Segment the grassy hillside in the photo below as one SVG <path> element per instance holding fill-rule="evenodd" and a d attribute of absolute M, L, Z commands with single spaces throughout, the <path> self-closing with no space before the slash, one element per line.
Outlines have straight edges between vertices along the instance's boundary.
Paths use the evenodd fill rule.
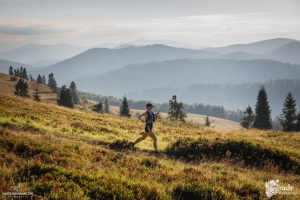
<path fill-rule="evenodd" d="M 144 125 L 135 119 L 123 118 L 116 116 L 69 109 L 46 103 L 38 103 L 28 99 L 24 99 L 0 93 L 0 192 L 6 191 L 9 187 L 20 184 L 42 199 L 250 199 L 268 199 L 265 193 L 264 182 L 278 179 L 283 187 L 289 184 L 293 186 L 298 195 L 276 195 L 274 199 L 299 199 L 300 189 L 300 137 L 299 133 L 286 133 L 267 131 L 250 130 L 220 131 L 202 127 L 187 127 L 178 123 L 169 124 L 157 122 L 154 129 L 158 137 L 158 147 L 162 155 L 156 158 L 152 152 L 152 141 L 148 138 L 137 146 L 135 150 L 128 150 L 129 141 L 133 141 L 141 135 Z M 0 200 L 5 197 L 0 195 Z"/>

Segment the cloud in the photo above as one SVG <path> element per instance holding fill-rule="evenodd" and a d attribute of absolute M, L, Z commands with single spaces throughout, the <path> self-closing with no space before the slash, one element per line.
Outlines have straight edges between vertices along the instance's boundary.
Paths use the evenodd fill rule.
<path fill-rule="evenodd" d="M 55 34 L 59 34 L 73 32 L 78 30 L 78 27 L 67 26 L 63 24 L 56 23 L 44 21 L 35 20 L 31 19 L 9 20 L 4 18 L 0 18 L 0 32 L 1 34 L 10 35 L 38 35 Z"/>

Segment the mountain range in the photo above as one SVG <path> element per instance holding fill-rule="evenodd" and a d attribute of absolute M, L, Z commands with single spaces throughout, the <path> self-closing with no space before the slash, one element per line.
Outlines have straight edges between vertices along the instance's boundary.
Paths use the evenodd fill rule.
<path fill-rule="evenodd" d="M 219 56 L 219 53 L 200 50 L 193 50 L 180 48 L 176 48 L 163 45 L 149 45 L 140 47 L 134 46 L 130 46 L 126 48 L 117 49 L 99 48 L 94 48 L 86 51 L 69 59 L 63 61 L 56 64 L 43 69 L 37 69 L 30 72 L 35 76 L 39 74 L 45 74 L 54 73 L 57 81 L 60 83 L 66 80 L 73 80 L 80 77 L 85 76 L 105 73 L 110 71 L 122 68 L 129 64 L 142 63 L 154 61 L 172 60 L 177 59 L 186 58 L 193 59 L 214 58 Z"/>
<path fill-rule="evenodd" d="M 47 76 L 53 72 L 59 86 L 63 84 L 69 85 L 71 81 L 75 81 L 78 89 L 104 95 L 112 95 L 120 98 L 125 94 L 137 100 L 148 98 L 148 93 L 154 95 L 158 93 L 160 98 L 168 100 L 162 93 L 167 94 L 175 93 L 184 94 L 189 98 L 184 101 L 198 102 L 202 100 L 190 94 L 202 92 L 195 90 L 190 90 L 191 85 L 200 84 L 226 84 L 261 83 L 274 79 L 295 79 L 300 77 L 300 42 L 292 39 L 279 38 L 247 44 L 240 44 L 223 47 L 199 49 L 186 49 L 153 43 L 160 42 L 175 46 L 179 46 L 183 44 L 165 40 L 158 41 L 148 40 L 139 40 L 121 44 L 106 43 L 93 46 L 98 48 L 85 47 L 63 44 L 49 45 L 29 44 L 7 52 L 0 53 L 0 72 L 7 73 L 10 65 L 16 68 L 25 67 L 28 73 L 36 78 L 38 74 Z M 235 105 L 227 109 L 235 109 L 244 107 L 233 101 L 228 104 L 224 100 L 221 105 Z M 215 92 L 211 90 L 211 94 L 206 92 L 205 96 L 209 96 Z M 215 98 L 211 97 L 208 101 L 214 102 Z M 152 45 L 140 46 L 151 42 Z M 240 92 L 236 88 L 237 95 Z"/>
<path fill-rule="evenodd" d="M 152 62 L 139 64 L 129 65 L 123 68 L 98 75 L 83 77 L 74 80 L 80 90 L 106 95 L 111 95 L 121 97 L 126 93 L 140 91 L 160 87 L 186 87 L 196 83 L 211 84 L 234 84 L 248 82 L 264 82 L 273 79 L 292 79 L 299 78 L 300 72 L 300 65 L 293 65 L 271 60 L 252 60 L 246 61 L 242 60 L 212 59 L 181 59 L 177 60 L 173 60 L 157 62 Z M 64 82 L 65 84 L 69 84 L 68 82 Z"/>
<path fill-rule="evenodd" d="M 206 48 L 205 50 L 213 51 L 224 54 L 235 52 L 245 52 L 255 54 L 260 54 L 265 55 L 271 53 L 275 51 L 279 48 L 289 43 L 293 42 L 297 42 L 297 40 L 284 38 L 275 38 L 277 39 L 272 39 L 246 44 L 236 44 L 223 47 L 211 48 Z"/>

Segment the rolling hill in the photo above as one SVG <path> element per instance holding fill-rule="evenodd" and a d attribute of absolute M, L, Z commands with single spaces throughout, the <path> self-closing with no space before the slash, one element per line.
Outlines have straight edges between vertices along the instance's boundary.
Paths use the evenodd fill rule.
<path fill-rule="evenodd" d="M 285 45 L 276 50 L 271 53 L 268 54 L 268 56 L 272 59 L 278 60 L 283 62 L 287 62 L 291 63 L 300 64 L 300 42 L 296 41 L 298 42 L 292 42 Z"/>
<path fill-rule="evenodd" d="M 96 48 L 88 50 L 80 54 L 56 64 L 43 69 L 34 70 L 30 72 L 35 76 L 39 74 L 43 74 L 47 75 L 51 73 L 54 73 L 56 80 L 60 83 L 67 80 L 69 81 L 83 76 L 92 75 L 103 73 L 113 70 L 119 69 L 129 64 L 140 63 L 155 61 L 171 60 L 175 59 L 186 58 L 195 58 L 199 59 L 204 58 L 212 58 L 216 57 L 220 54 L 213 52 L 198 50 L 193 50 L 170 47 L 163 45 L 150 45 L 141 47 L 131 46 L 126 48 L 118 49 L 112 49 Z"/>
<path fill-rule="evenodd" d="M 211 59 L 192 60 L 190 59 L 182 59 L 176 60 L 129 65 L 123 68 L 98 75 L 85 77 L 74 80 L 80 90 L 106 95 L 110 95 L 118 97 L 122 97 L 126 93 L 139 91 L 161 87 L 187 87 L 193 84 L 201 83 L 206 84 L 232 84 L 248 82 L 264 82 L 273 79 L 292 79 L 299 78 L 300 72 L 300 66 L 268 60 L 261 60 L 239 61 L 233 60 Z M 70 85 L 69 81 L 64 84 Z"/>
<path fill-rule="evenodd" d="M 262 55 L 270 53 L 287 44 L 293 42 L 297 41 L 298 40 L 283 38 L 277 38 L 275 39 L 265 40 L 247 44 L 236 44 L 223 47 L 210 48 L 206 48 L 205 50 L 214 51 L 219 53 L 226 54 L 236 52 L 244 52 L 256 54 L 262 54 Z"/>
<path fill-rule="evenodd" d="M 28 87 L 29 94 L 30 94 L 32 98 L 36 88 L 39 90 L 39 94 L 42 102 L 50 103 L 56 105 L 57 105 L 57 94 L 53 93 L 52 92 L 50 88 L 44 85 L 31 82 L 27 81 L 29 88 Z M 13 81 L 10 81 L 10 76 L 6 74 L 0 73 L 0 93 L 4 94 L 13 95 L 14 89 L 14 85 L 17 83 Z M 213 122 L 213 126 L 214 126 L 221 129 L 232 130 L 241 129 L 241 126 L 236 122 L 225 119 L 214 117 L 210 117 Z M 196 122 L 199 123 L 203 123 L 206 116 L 191 113 L 187 113 L 187 120 L 191 120 Z M 98 102 L 90 100 L 89 99 L 87 103 L 85 106 L 81 105 L 76 105 L 76 109 L 77 108 L 81 110 L 92 111 L 90 107 L 98 103 Z M 118 116 L 119 114 L 119 106 L 110 106 L 111 114 Z M 136 116 L 137 113 L 141 113 L 145 111 L 144 110 L 134 109 L 132 107 L 131 111 L 133 116 Z M 161 113 L 163 117 L 167 117 L 167 113 L 161 112 Z"/>

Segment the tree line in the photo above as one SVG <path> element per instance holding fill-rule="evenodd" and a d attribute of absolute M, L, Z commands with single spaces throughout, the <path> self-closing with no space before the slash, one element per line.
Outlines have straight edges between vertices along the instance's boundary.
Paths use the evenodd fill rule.
<path fill-rule="evenodd" d="M 222 106 L 218 106 L 200 103 L 189 104 L 183 103 L 184 108 L 184 112 L 189 113 L 199 114 L 202 115 L 208 115 L 214 117 L 222 118 L 238 122 L 240 122 L 240 120 L 243 116 L 243 112 L 242 110 L 238 110 L 234 111 L 227 110 Z M 90 100 L 101 102 L 104 102 L 106 98 L 107 99 L 109 100 L 111 106 L 121 106 L 123 101 L 123 99 L 119 99 L 115 97 L 111 96 L 104 96 L 91 93 L 88 92 L 78 91 L 78 95 L 81 97 L 84 97 Z M 130 100 L 126 99 L 130 108 L 139 109 L 144 109 L 146 104 L 150 101 L 142 100 L 136 101 L 135 101 L 131 99 Z M 149 102 L 153 103 L 156 105 L 156 109 L 160 111 L 161 112 L 169 112 L 169 102 L 159 103 Z"/>
<path fill-rule="evenodd" d="M 272 128 L 271 110 L 269 105 L 268 96 L 265 87 L 261 86 L 257 96 L 254 112 L 250 105 L 245 109 L 243 119 L 242 117 L 240 125 L 245 128 L 249 129 L 250 128 L 262 129 L 267 130 Z M 295 101 L 291 92 L 289 92 L 283 104 L 282 112 L 278 120 L 282 127 L 282 130 L 286 132 L 296 131 L 300 131 L 300 109 L 297 114 L 296 103 Z"/>

